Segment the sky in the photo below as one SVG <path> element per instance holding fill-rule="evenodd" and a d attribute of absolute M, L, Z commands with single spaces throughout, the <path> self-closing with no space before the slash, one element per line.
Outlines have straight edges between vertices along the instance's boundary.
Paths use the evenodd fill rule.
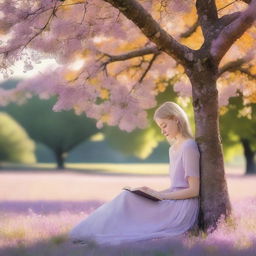
<path fill-rule="evenodd" d="M 54 58 L 44 58 L 46 59 L 41 59 L 41 63 L 39 64 L 33 64 L 33 69 L 29 71 L 25 72 L 23 70 L 24 63 L 21 61 L 16 62 L 12 69 L 15 72 L 8 79 L 4 79 L 2 75 L 0 73 L 0 83 L 10 79 L 23 79 L 30 78 L 44 72 L 45 71 L 49 71 L 49 69 L 53 70 L 59 66 L 55 60 Z M 85 61 L 85 60 L 78 59 L 68 66 L 70 70 L 76 70 L 80 69 L 83 65 Z"/>
<path fill-rule="evenodd" d="M 14 72 L 12 76 L 11 76 L 6 80 L 11 79 L 23 79 L 30 78 L 34 76 L 35 76 L 41 72 L 45 71 L 46 70 L 50 68 L 48 67 L 55 68 L 57 67 L 57 63 L 56 62 L 54 59 L 44 59 L 46 60 L 42 60 L 41 64 L 34 64 L 34 69 L 31 70 L 24 73 L 23 70 L 23 65 L 21 62 L 17 62 L 12 69 L 13 69 Z M 0 82 L 3 82 L 7 79 L 4 79 L 0 74 Z"/>

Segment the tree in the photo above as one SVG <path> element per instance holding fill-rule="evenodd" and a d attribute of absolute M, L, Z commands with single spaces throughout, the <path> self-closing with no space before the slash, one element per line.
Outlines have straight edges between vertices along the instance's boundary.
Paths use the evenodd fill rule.
<path fill-rule="evenodd" d="M 76 136 L 80 133 L 86 130 L 90 131 L 89 135 L 85 133 L 82 135 L 87 136 L 85 140 L 89 138 L 92 134 L 96 132 L 95 123 L 83 116 L 79 117 L 75 116 L 71 111 L 59 114 L 51 111 L 51 108 L 56 100 L 54 97 L 49 100 L 40 102 L 40 100 L 36 98 L 31 99 L 25 104 L 18 106 L 15 104 L 11 104 L 5 107 L 0 107 L 4 111 L 8 113 L 21 123 L 31 135 L 35 141 L 42 143 L 53 151 L 57 162 L 59 162 L 57 168 L 63 168 L 65 160 L 69 151 L 73 149 L 74 147 L 67 149 L 62 149 L 62 154 L 60 154 L 57 148 L 62 148 L 66 141 L 75 139 L 74 135 Z M 142 129 L 137 129 L 132 132 L 121 131 L 121 130 L 115 127 L 104 127 L 102 134 L 105 140 L 108 142 L 109 146 L 117 150 L 125 155 L 132 155 L 142 159 L 147 158 L 152 153 L 153 149 L 157 146 L 159 141 L 165 140 L 164 136 L 160 133 L 158 127 L 150 125 L 148 128 L 141 130 Z M 4 88 L 9 89 L 15 87 L 19 81 L 17 80 L 8 80 L 0 85 Z M 174 100 L 175 94 L 172 90 L 169 94 L 165 92 L 167 98 L 172 97 Z M 60 120 L 67 123 L 67 125 L 60 125 Z M 41 122 L 44 122 L 46 127 L 42 129 L 42 125 Z M 83 139 L 78 138 L 79 143 L 83 142 Z M 70 121 L 71 116 L 75 121 Z M 65 126 L 67 130 L 63 129 Z M 57 141 L 56 138 L 60 138 Z"/>
<path fill-rule="evenodd" d="M 34 155 L 35 146 L 34 142 L 29 138 L 25 130 L 14 120 L 7 114 L 3 112 L 0 112 L 0 163 L 3 162 L 27 163 L 32 163 L 36 162 L 35 153 Z"/>
<path fill-rule="evenodd" d="M 223 144 L 230 145 L 231 147 L 235 144 L 240 143 L 243 149 L 246 165 L 245 174 L 251 174 L 256 173 L 256 164 L 254 159 L 256 150 L 255 148 L 256 142 L 256 132 L 255 130 L 256 120 L 255 116 L 256 112 L 256 104 L 248 104 L 244 108 L 243 98 L 240 92 L 236 97 L 232 97 L 229 101 L 229 105 L 223 107 L 221 117 L 220 115 L 221 132 L 223 140 Z"/>
<path fill-rule="evenodd" d="M 222 13 L 225 1 L 221 0 L 172 1 L 113 0 L 75 0 L 51 1 L 41 0 L 23 3 L 17 0 L 6 1 L 0 5 L 3 15 L 1 22 L 1 32 L 7 36 L 0 50 L 2 61 L 1 67 L 6 77 L 11 71 L 11 65 L 17 60 L 23 59 L 25 71 L 33 68 L 33 61 L 37 61 L 43 56 L 53 56 L 61 66 L 38 77 L 20 84 L 11 91 L 2 90 L 0 102 L 7 104 L 11 101 L 21 102 L 33 93 L 40 94 L 46 97 L 53 94 L 58 94 L 58 100 L 52 110 L 57 111 L 74 108 L 77 113 L 85 112 L 88 117 L 97 119 L 97 127 L 102 128 L 104 123 L 129 132 L 136 128 L 144 129 L 148 126 L 147 111 L 157 105 L 155 98 L 160 91 L 155 82 L 163 76 L 170 76 L 180 71 L 183 75 L 179 82 L 180 93 L 186 92 L 192 95 L 192 100 L 196 126 L 195 133 L 201 156 L 200 164 L 201 168 L 200 206 L 199 225 L 202 230 L 215 230 L 220 215 L 230 216 L 232 210 L 228 194 L 224 171 L 223 154 L 219 130 L 219 106 L 232 95 L 233 89 L 227 94 L 221 94 L 223 83 L 217 89 L 217 80 L 222 77 L 227 79 L 229 73 L 238 70 L 240 74 L 255 78 L 254 70 L 255 29 L 253 25 L 256 15 L 256 0 L 236 1 L 235 7 L 231 5 L 225 6 L 226 13 Z M 250 100 L 255 100 L 256 88 L 250 88 Z M 236 87 L 246 96 L 248 89 L 244 83 L 244 87 Z M 197 44 L 189 43 L 186 39 L 195 37 Z M 24 49 L 32 49 L 30 56 Z M 190 25 L 187 29 L 185 20 Z M 239 53 L 243 58 L 236 58 Z"/>
<path fill-rule="evenodd" d="M 36 97 L 32 97 L 27 103 L 20 106 L 14 104 L 10 104 L 4 108 L 1 109 L 5 111 L 21 124 L 28 133 L 32 139 L 45 145 L 53 151 L 56 161 L 58 169 L 63 169 L 65 168 L 64 164 L 69 152 L 81 143 L 90 138 L 90 137 L 98 132 L 98 130 L 95 125 L 95 120 L 89 119 L 82 115 L 78 116 L 74 114 L 72 110 L 56 113 L 50 110 L 56 101 L 56 97 L 53 97 L 47 100 L 41 100 Z"/>

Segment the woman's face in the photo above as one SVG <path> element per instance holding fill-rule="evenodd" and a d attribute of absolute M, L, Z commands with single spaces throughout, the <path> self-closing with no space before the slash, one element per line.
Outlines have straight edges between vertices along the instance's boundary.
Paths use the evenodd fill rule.
<path fill-rule="evenodd" d="M 164 119 L 156 118 L 156 122 L 160 128 L 163 135 L 170 139 L 173 139 L 178 133 L 179 132 L 177 124 L 177 120 L 175 119 Z"/>

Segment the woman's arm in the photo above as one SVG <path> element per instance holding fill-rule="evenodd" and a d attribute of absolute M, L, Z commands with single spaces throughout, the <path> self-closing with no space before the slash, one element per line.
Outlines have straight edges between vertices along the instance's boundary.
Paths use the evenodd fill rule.
<path fill-rule="evenodd" d="M 187 188 L 174 191 L 165 193 L 166 192 L 159 192 L 159 196 L 163 199 L 167 199 L 165 200 L 172 199 L 186 199 L 196 197 L 200 196 L 199 195 L 199 181 L 200 183 L 199 177 L 189 176 L 188 175 L 188 179 L 189 187 Z"/>
<path fill-rule="evenodd" d="M 169 189 L 167 189 L 159 191 L 156 190 L 146 186 L 142 186 L 144 187 L 136 187 L 136 189 L 141 189 L 145 191 L 148 191 L 152 193 L 157 193 L 155 194 L 160 195 L 160 193 L 165 193 L 169 191 Z"/>
<path fill-rule="evenodd" d="M 141 189 L 145 191 L 147 191 L 156 195 L 162 197 L 163 194 L 169 193 L 170 189 L 169 188 L 164 190 L 158 191 L 149 187 L 145 186 L 141 187 L 136 188 L 138 189 Z"/>
<path fill-rule="evenodd" d="M 173 199 L 173 200 L 182 199 L 186 199 L 194 197 L 196 197 L 196 195 L 192 193 L 191 189 L 189 188 L 185 188 L 187 189 L 183 189 L 175 191 L 174 191 L 167 193 L 161 193 L 159 194 L 162 199 L 164 200 L 168 200 Z"/>
<path fill-rule="evenodd" d="M 164 190 L 158 191 L 160 193 L 167 193 L 169 190 L 169 188 Z"/>

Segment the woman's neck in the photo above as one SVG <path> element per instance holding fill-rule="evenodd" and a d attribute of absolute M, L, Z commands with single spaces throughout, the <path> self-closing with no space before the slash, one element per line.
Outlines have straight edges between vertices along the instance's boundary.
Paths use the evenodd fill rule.
<path fill-rule="evenodd" d="M 178 148 L 180 144 L 184 141 L 188 139 L 188 138 L 181 135 L 182 134 L 178 134 L 174 137 L 176 138 L 168 139 L 168 140 L 171 145 L 175 147 L 177 146 Z"/>

